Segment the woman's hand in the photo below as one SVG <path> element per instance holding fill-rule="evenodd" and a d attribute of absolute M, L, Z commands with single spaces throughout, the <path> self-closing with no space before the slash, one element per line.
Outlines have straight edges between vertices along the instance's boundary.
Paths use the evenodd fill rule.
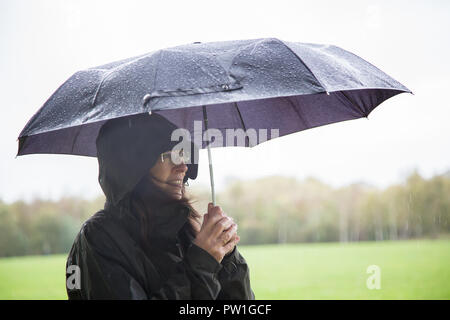
<path fill-rule="evenodd" d="M 208 205 L 208 211 L 204 216 L 203 223 L 199 232 L 193 242 L 193 243 L 206 251 L 210 254 L 220 263 L 226 254 L 231 252 L 240 239 L 237 235 L 237 224 L 223 212 L 220 206 L 213 206 L 211 202 Z"/>

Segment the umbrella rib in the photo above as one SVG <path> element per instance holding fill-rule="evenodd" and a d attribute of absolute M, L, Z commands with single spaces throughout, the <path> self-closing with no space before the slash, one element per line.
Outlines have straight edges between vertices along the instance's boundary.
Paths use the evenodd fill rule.
<path fill-rule="evenodd" d="M 161 57 L 163 53 L 163 50 L 159 50 L 159 52 L 158 59 L 156 63 L 154 76 L 153 81 L 153 88 L 156 88 L 156 84 L 157 74 L 159 69 L 159 65 L 161 60 Z"/>
<path fill-rule="evenodd" d="M 285 98 L 289 103 L 289 104 L 293 110 L 294 110 L 298 117 L 301 121 L 306 127 L 307 128 L 311 128 L 311 126 L 302 112 L 296 108 L 294 103 L 291 101 L 290 97 L 285 97 Z"/>
<path fill-rule="evenodd" d="M 363 116 L 367 118 L 368 116 L 359 106 L 359 105 L 355 103 L 352 99 L 347 96 L 344 91 L 340 91 L 336 92 L 338 95 L 339 97 L 339 94 L 345 98 L 345 99 L 350 105 L 358 110 Z"/>
<path fill-rule="evenodd" d="M 80 126 L 78 131 L 76 133 L 74 137 L 71 149 L 71 150 L 72 155 L 74 151 L 74 147 L 76 142 L 81 130 L 81 126 Z"/>
<path fill-rule="evenodd" d="M 233 103 L 236 109 L 240 119 L 242 127 L 243 127 L 244 132 L 247 132 L 247 130 L 243 119 L 239 108 L 237 104 L 237 102 L 235 102 Z M 245 140 L 245 145 L 247 145 L 247 143 L 250 147 L 249 137 L 247 133 L 245 136 L 246 142 Z"/>
<path fill-rule="evenodd" d="M 246 131 L 245 123 L 244 123 L 241 113 L 237 104 L 237 102 L 234 102 L 233 104 L 235 107 L 239 116 L 241 122 L 242 128 L 243 126 L 244 131 Z"/>
<path fill-rule="evenodd" d="M 328 91 L 325 87 L 317 77 L 308 66 L 286 43 L 285 44 L 282 40 L 276 39 L 278 41 L 282 44 L 298 59 L 305 67 L 311 74 L 316 80 L 319 84 L 327 93 L 328 95 Z"/>

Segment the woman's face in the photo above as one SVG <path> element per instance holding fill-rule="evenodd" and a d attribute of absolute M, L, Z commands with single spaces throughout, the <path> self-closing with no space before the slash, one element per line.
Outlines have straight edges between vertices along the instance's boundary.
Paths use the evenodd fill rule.
<path fill-rule="evenodd" d="M 167 152 L 159 157 L 156 163 L 150 170 L 150 176 L 155 184 L 163 191 L 172 198 L 179 200 L 182 196 L 183 179 L 188 169 L 182 158 L 177 157 L 177 161 L 173 162 L 172 159 L 171 152 Z"/>

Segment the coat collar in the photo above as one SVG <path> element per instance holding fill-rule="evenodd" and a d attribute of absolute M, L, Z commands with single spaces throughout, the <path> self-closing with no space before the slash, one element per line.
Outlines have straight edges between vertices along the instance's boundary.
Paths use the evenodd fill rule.
<path fill-rule="evenodd" d="M 153 226 L 150 238 L 156 238 L 175 239 L 178 233 L 183 226 L 188 222 L 189 212 L 189 208 L 183 205 L 179 204 L 172 204 L 161 207 L 153 217 L 151 222 L 150 222 Z"/>
<path fill-rule="evenodd" d="M 182 204 L 174 203 L 176 204 L 168 204 L 160 206 L 156 213 L 151 218 L 152 220 L 148 222 L 153 226 L 149 236 L 150 239 L 175 240 L 178 234 L 181 229 L 188 221 L 190 210 L 188 207 Z M 105 211 L 110 212 L 127 230 L 131 237 L 135 239 L 139 243 L 140 241 L 139 236 L 141 232 L 140 220 L 137 213 L 130 210 L 129 206 L 114 206 L 107 200 L 104 207 Z"/>

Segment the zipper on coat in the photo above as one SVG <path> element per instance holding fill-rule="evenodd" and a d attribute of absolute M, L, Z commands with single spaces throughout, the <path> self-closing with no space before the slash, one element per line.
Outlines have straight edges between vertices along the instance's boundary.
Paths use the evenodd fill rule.
<path fill-rule="evenodd" d="M 183 253 L 183 249 L 182 251 L 181 245 L 178 238 L 176 240 L 176 245 L 178 249 L 180 259 L 181 257 L 182 259 L 184 255 Z"/>

